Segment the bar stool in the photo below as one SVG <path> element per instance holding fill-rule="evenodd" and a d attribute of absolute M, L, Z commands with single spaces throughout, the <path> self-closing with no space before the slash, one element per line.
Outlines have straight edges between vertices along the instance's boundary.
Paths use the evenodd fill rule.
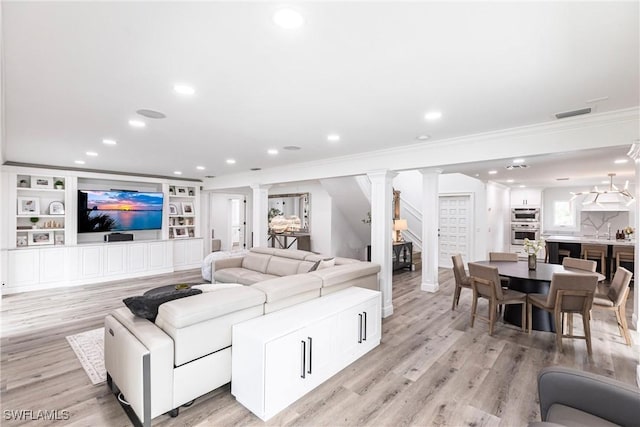
<path fill-rule="evenodd" d="M 558 249 L 558 259 L 561 263 L 564 257 L 570 257 L 571 255 L 570 251 L 566 249 Z M 549 264 L 549 243 L 545 241 L 545 258 L 544 262 Z"/>
<path fill-rule="evenodd" d="M 611 263 L 611 272 L 612 276 L 614 275 L 616 270 L 620 267 L 621 262 L 633 264 L 635 259 L 634 247 L 628 246 L 622 246 L 614 245 L 613 248 Z M 632 273 L 634 270 L 634 266 L 629 269 Z"/>
<path fill-rule="evenodd" d="M 607 245 L 591 244 L 581 244 L 581 258 L 591 260 L 600 261 L 599 266 L 599 273 L 606 275 L 606 265 L 607 249 Z"/>

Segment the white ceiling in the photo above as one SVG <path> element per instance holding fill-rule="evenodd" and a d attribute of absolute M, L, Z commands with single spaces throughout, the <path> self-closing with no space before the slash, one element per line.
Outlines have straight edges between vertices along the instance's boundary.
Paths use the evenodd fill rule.
<path fill-rule="evenodd" d="M 554 113 L 591 106 L 597 113 L 639 106 L 639 2 L 289 2 L 306 20 L 299 30 L 284 30 L 273 24 L 272 15 L 283 4 L 271 2 L 6 2 L 2 3 L 4 70 L 5 161 L 75 168 L 74 160 L 86 160 L 83 168 L 169 176 L 177 169 L 190 178 L 237 173 L 254 167 L 271 168 L 299 162 L 414 144 L 418 135 L 430 134 L 430 141 L 550 121 Z M 562 177 L 572 168 L 606 179 L 609 167 L 594 168 L 625 154 L 628 148 L 581 154 L 578 162 L 559 158 L 528 159 L 530 182 L 539 179 L 533 172 L 544 170 L 548 178 Z M 142 108 L 164 112 L 166 120 L 145 119 L 146 129 L 133 129 L 127 123 Z M 494 165 L 458 165 L 457 170 L 472 174 L 505 166 L 499 161 Z M 193 85 L 197 91 L 192 97 L 175 95 L 173 85 L 181 82 Z M 425 122 L 424 113 L 433 109 L 442 111 L 444 117 L 436 122 Z M 329 133 L 341 134 L 341 142 L 331 143 L 325 139 Z M 100 143 L 103 138 L 117 139 L 118 145 L 110 148 Z M 287 144 L 301 146 L 301 151 L 282 151 Z M 266 154 L 269 147 L 281 150 L 277 157 Z M 226 158 L 235 158 L 236 165 L 226 165 Z M 98 157 L 87 157 L 86 151 L 97 151 Z M 554 161 L 565 169 L 553 170 Z"/>

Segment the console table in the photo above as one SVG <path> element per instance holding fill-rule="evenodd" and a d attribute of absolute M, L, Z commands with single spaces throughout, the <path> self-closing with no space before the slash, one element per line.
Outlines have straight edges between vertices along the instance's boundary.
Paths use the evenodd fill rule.
<path fill-rule="evenodd" d="M 294 232 L 290 233 L 269 233 L 268 242 L 271 242 L 271 247 L 275 247 L 284 249 L 288 249 L 295 243 L 297 243 L 297 249 L 307 251 L 311 251 L 310 234 L 306 233 L 299 233 Z"/>
<path fill-rule="evenodd" d="M 392 252 L 393 271 L 408 268 L 410 271 L 413 267 L 413 249 L 412 242 L 408 241 L 409 242 L 394 242 L 392 246 Z M 371 247 L 369 244 L 367 247 L 367 261 L 371 262 Z"/>

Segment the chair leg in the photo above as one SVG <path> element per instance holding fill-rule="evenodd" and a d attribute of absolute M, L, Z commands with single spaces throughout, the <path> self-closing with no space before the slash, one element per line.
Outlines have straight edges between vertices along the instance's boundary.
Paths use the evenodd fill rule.
<path fill-rule="evenodd" d="M 527 309 L 527 305 L 528 304 L 524 303 L 522 305 L 521 311 L 522 309 L 521 316 L 521 328 L 524 333 L 526 331 L 526 327 Z"/>
<path fill-rule="evenodd" d="M 562 352 L 563 352 L 562 340 L 563 330 L 563 317 L 560 313 L 556 313 L 554 317 L 555 317 L 556 329 L 556 341 L 558 349 Z"/>
<path fill-rule="evenodd" d="M 627 345 L 631 347 L 631 340 L 626 319 L 626 315 L 625 308 L 623 304 L 622 304 L 615 310 L 617 318 L 619 327 Z"/>
<path fill-rule="evenodd" d="M 529 302 L 525 305 L 527 306 L 527 310 L 528 322 L 527 321 L 528 329 L 528 333 L 531 334 L 532 326 L 532 306 Z"/>
<path fill-rule="evenodd" d="M 591 333 L 590 328 L 590 323 L 589 319 L 588 314 L 586 311 L 582 313 L 584 329 L 584 332 L 587 345 L 587 350 L 589 355 L 592 355 Z"/>
<path fill-rule="evenodd" d="M 567 314 L 568 318 L 567 322 L 568 326 L 569 335 L 573 335 L 573 313 L 569 313 Z"/>
<path fill-rule="evenodd" d="M 495 319 L 496 315 L 497 307 L 495 306 L 493 301 L 490 301 L 489 306 L 489 335 L 492 336 L 494 327 Z"/>
<path fill-rule="evenodd" d="M 474 294 L 472 302 L 471 315 L 470 326 L 472 329 L 474 325 L 475 315 L 476 317 L 477 303 L 478 298 L 476 294 L 475 296 L 475 291 Z"/>
<path fill-rule="evenodd" d="M 460 286 L 456 284 L 455 290 L 454 290 L 452 306 L 451 310 L 453 311 L 458 304 L 461 288 Z"/>

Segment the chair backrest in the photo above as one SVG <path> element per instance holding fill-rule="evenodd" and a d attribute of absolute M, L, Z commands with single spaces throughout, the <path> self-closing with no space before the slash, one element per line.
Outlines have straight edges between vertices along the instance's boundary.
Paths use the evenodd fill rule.
<path fill-rule="evenodd" d="M 615 245 L 617 246 L 613 246 L 613 250 L 612 255 L 614 258 L 619 254 L 624 259 L 628 259 L 633 260 L 633 258 L 635 254 L 634 249 L 635 251 L 635 248 L 630 246 L 625 246 Z"/>
<path fill-rule="evenodd" d="M 580 259 L 578 258 L 565 257 L 562 264 L 564 267 L 578 269 L 592 272 L 596 272 L 597 263 L 596 261 Z"/>
<path fill-rule="evenodd" d="M 453 269 L 456 284 L 463 286 L 470 286 L 470 279 L 467 274 L 465 270 L 463 260 L 461 254 L 452 255 Z"/>
<path fill-rule="evenodd" d="M 587 293 L 591 293 L 590 298 L 592 302 L 598 280 L 598 276 L 594 274 L 554 273 L 551 282 L 546 304 L 549 307 L 555 307 L 558 291 L 586 291 L 582 296 L 567 296 L 562 299 L 562 306 L 558 308 L 562 311 L 581 311 L 588 296 Z"/>
<path fill-rule="evenodd" d="M 504 261 L 517 262 L 518 260 L 518 255 L 517 253 L 505 252 L 491 252 L 490 251 L 489 256 L 490 261 Z"/>
<path fill-rule="evenodd" d="M 472 283 L 476 277 L 477 278 L 489 282 L 486 284 L 479 281 L 474 281 L 479 294 L 490 299 L 492 296 L 491 286 L 493 287 L 496 297 L 499 300 L 503 299 L 503 294 L 501 286 L 501 283 L 497 267 L 496 267 L 469 262 L 468 265 Z"/>
<path fill-rule="evenodd" d="M 619 267 L 616 271 L 607 295 L 609 299 L 613 302 L 615 306 L 619 306 L 620 304 L 624 304 L 624 298 L 632 277 L 632 273 L 628 270 L 623 267 Z"/>

